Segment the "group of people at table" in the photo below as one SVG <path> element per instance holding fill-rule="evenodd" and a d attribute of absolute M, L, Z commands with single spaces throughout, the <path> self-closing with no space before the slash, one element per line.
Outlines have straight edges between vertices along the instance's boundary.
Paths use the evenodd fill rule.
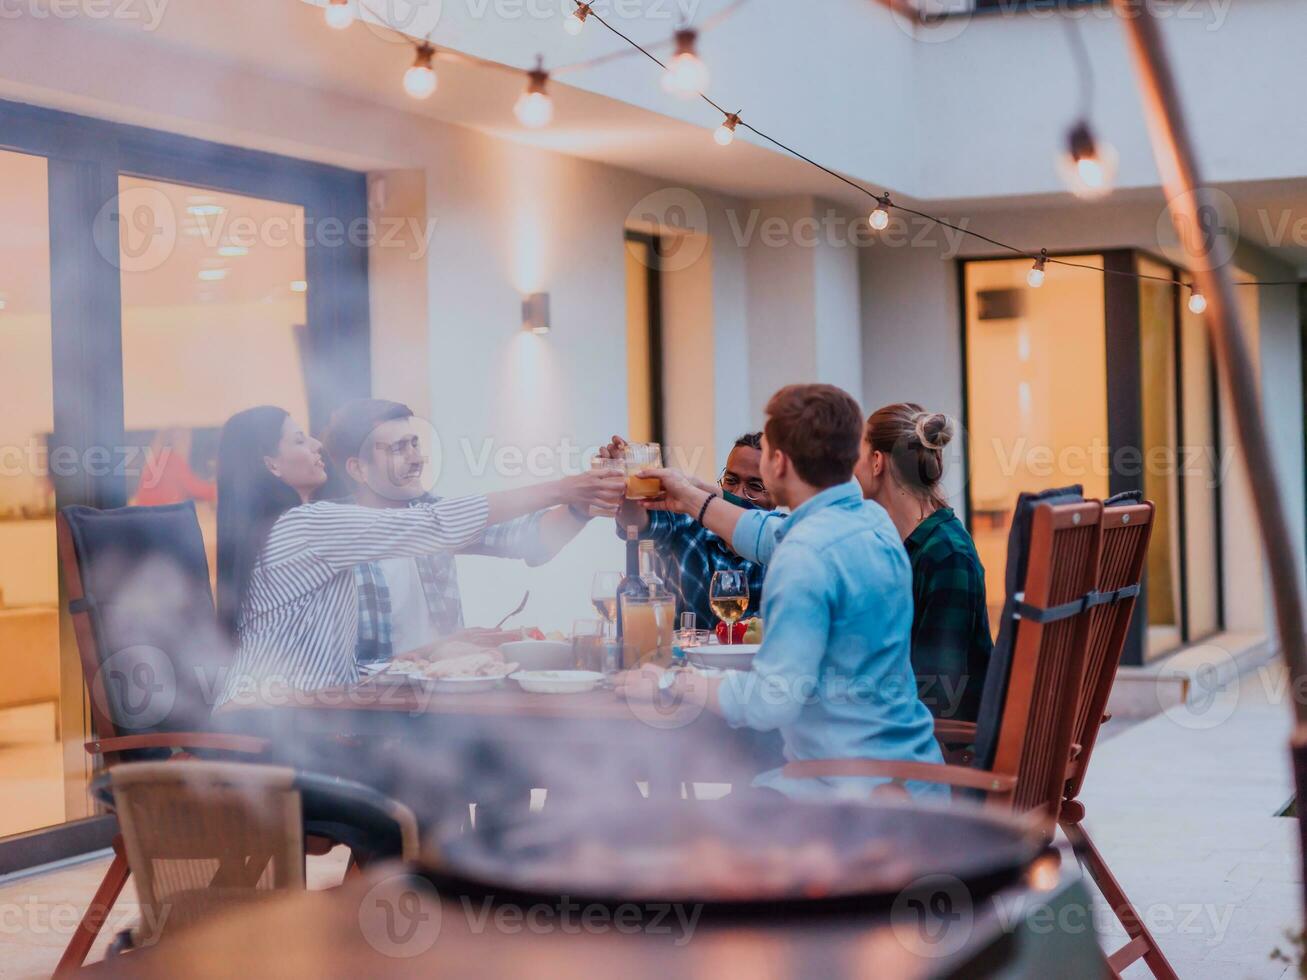
<path fill-rule="evenodd" d="M 238 651 L 218 703 L 245 702 L 273 681 L 299 691 L 359 682 L 360 667 L 461 634 L 464 625 L 454 556 L 473 553 L 542 564 L 558 554 L 597 515 L 614 518 L 619 536 L 632 526 L 654 543 L 679 609 L 712 623 L 708 584 L 716 570 L 741 570 L 749 579 L 751 608 L 761 613 L 766 633 L 750 670 L 708 674 L 646 666 L 615 678 L 618 694 L 630 700 L 677 698 L 718 713 L 732 726 L 780 732 L 787 760 L 860 757 L 928 763 L 944 761 L 934 735 L 934 717 L 974 721 L 991 649 L 983 570 L 970 537 L 943 495 L 944 449 L 953 432 L 948 418 L 912 404 L 887 405 L 865 418 L 853 396 L 831 385 L 807 384 L 783 387 L 767 403 L 763 429 L 738 438 L 715 485 L 663 467 L 643 474 L 660 480 L 663 493 L 653 500 L 627 500 L 625 473 L 605 466 L 525 488 L 444 499 L 425 490 L 426 451 L 413 412 L 399 403 L 370 399 L 347 403 L 335 413 L 320 443 L 281 409 L 265 405 L 238 413 L 223 426 L 218 455 L 218 611 L 221 625 Z M 318 500 L 328 481 L 327 458 L 352 490 L 348 499 Z M 776 769 L 759 774 L 754 786 L 795 795 L 800 789 Z M 599 455 L 620 456 L 625 444 L 616 437 Z"/>

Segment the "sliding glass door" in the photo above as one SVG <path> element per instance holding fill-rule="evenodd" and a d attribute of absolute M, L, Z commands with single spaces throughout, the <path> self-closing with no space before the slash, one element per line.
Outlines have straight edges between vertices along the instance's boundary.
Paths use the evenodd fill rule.
<path fill-rule="evenodd" d="M 338 401 L 370 393 L 367 250 L 371 239 L 364 174 L 0 101 L 0 379 L 5 391 L 5 412 L 0 414 L 0 799 L 0 873 L 108 844 L 113 822 L 97 817 L 86 790 L 98 764 L 81 747 L 92 736 L 78 649 L 69 628 L 56 555 L 54 513 L 70 503 L 104 507 L 196 500 L 213 567 L 214 461 L 218 428 L 231 413 L 255 404 L 277 403 L 318 431 Z"/>
<path fill-rule="evenodd" d="M 80 701 L 80 691 L 64 691 L 60 680 L 59 597 L 55 526 L 55 495 L 50 476 L 50 450 L 54 427 L 48 162 L 43 156 L 0 151 L 0 388 L 4 393 L 4 411 L 0 413 L 0 800 L 0 837 L 59 824 L 65 820 L 60 701 L 65 696 Z"/>
<path fill-rule="evenodd" d="M 1222 439 L 1211 352 L 1201 319 L 1182 309 L 1179 270 L 1141 254 L 1121 251 L 1066 256 L 1067 261 L 1090 269 L 1051 264 L 1042 288 L 1028 285 L 1029 259 L 975 260 L 963 264 L 968 447 L 967 501 L 972 531 L 985 570 L 992 622 L 996 628 L 1003 598 L 1007 535 L 1017 494 L 1079 483 L 1091 498 L 1137 489 L 1157 506 L 1144 590 L 1144 615 L 1135 617 L 1125 662 L 1141 663 L 1213 634 L 1222 627 L 1225 600 L 1221 586 L 1220 488 Z M 1154 279 L 1111 274 L 1137 272 Z"/>
<path fill-rule="evenodd" d="M 195 500 L 212 572 L 216 567 L 216 459 L 218 435 L 223 422 L 234 413 L 259 404 L 277 404 L 307 426 L 310 345 L 307 333 L 307 283 L 303 208 L 297 205 L 134 176 L 120 177 L 122 273 L 122 357 L 124 436 L 143 462 L 126 489 L 132 504 L 156 505 Z M 141 231 L 161 216 L 175 223 L 178 233 L 168 247 L 153 255 Z M 149 213 L 140 222 L 130 219 L 136 207 Z"/>

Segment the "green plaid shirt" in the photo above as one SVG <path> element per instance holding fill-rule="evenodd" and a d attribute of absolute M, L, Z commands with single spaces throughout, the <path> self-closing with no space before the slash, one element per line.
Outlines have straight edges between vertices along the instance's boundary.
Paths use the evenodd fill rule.
<path fill-rule="evenodd" d="M 911 658 L 923 701 L 937 717 L 975 722 L 992 646 L 986 603 L 984 571 L 970 536 L 951 508 L 941 508 L 922 521 L 904 542 L 912 566 L 914 609 Z"/>

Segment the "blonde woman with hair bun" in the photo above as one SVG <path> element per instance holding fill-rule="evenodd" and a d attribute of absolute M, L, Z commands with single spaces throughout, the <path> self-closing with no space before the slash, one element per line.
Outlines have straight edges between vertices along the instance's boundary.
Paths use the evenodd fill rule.
<path fill-rule="evenodd" d="M 914 613 L 911 660 L 922 699 L 938 718 L 975 721 L 992 647 L 985 592 L 984 570 L 969 534 L 950 506 L 943 489 L 944 451 L 955 433 L 952 421 L 945 414 L 930 412 L 916 403 L 897 403 L 880 408 L 867 419 L 855 474 L 865 497 L 884 506 L 902 538 L 912 566 Z"/>

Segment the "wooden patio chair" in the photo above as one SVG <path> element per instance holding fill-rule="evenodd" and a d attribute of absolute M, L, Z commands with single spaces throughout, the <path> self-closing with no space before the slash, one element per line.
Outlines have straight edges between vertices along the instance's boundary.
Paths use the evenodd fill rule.
<path fill-rule="evenodd" d="M 1153 526 L 1154 506 L 1136 493 L 1119 495 L 1106 501 L 1102 521 L 1100 558 L 1096 591 L 1103 596 L 1116 596 L 1116 601 L 1099 603 L 1092 610 L 1073 745 L 1058 822 L 1086 872 L 1093 879 L 1129 937 L 1127 944 L 1109 956 L 1109 964 L 1118 974 L 1140 958 L 1158 978 L 1174 978 L 1175 973 L 1083 826 L 1085 806 L 1078 798 L 1101 726 L 1109 720 L 1106 708 L 1124 650 L 1144 571 Z"/>
<path fill-rule="evenodd" d="M 1152 505 L 1106 509 L 1101 502 L 1080 500 L 1078 487 L 1036 495 L 1021 495 L 1009 540 L 1006 604 L 975 727 L 953 723 L 936 729 L 941 741 L 957 739 L 967 742 L 971 764 L 934 765 L 866 759 L 810 760 L 788 763 L 783 772 L 791 778 L 884 777 L 900 784 L 911 781 L 941 783 L 983 798 L 986 805 L 1026 815 L 1051 841 L 1060 821 L 1069 786 L 1088 738 L 1084 720 L 1093 713 L 1083 697 L 1090 649 L 1111 659 L 1107 635 L 1123 634 L 1138 587 L 1138 569 L 1132 584 L 1118 553 L 1126 538 L 1104 536 L 1104 513 L 1112 529 L 1138 523 Z M 1145 960 L 1159 978 L 1175 975 L 1117 887 L 1114 896 L 1104 891 L 1131 936 L 1142 935 L 1152 954 Z M 1117 569 L 1112 581 L 1119 583 L 1109 593 L 1099 590 L 1100 566 Z M 1138 957 L 1122 958 L 1119 952 L 1110 961 L 1115 972 Z M 1114 550 L 1104 566 L 1104 546 Z"/>
<path fill-rule="evenodd" d="M 305 888 L 305 815 L 329 800 L 332 810 L 347 815 L 352 826 L 366 828 L 374 852 L 410 861 L 417 858 L 419 840 L 416 820 L 408 808 L 360 784 L 278 766 L 196 760 L 183 765 L 158 762 L 120 763 L 97 780 L 94 793 L 118 815 L 127 862 L 135 878 L 142 919 L 137 929 L 120 934 L 113 947 L 115 952 L 154 944 L 162 937 L 220 913 L 286 891 Z"/>
<path fill-rule="evenodd" d="M 197 752 L 256 759 L 270 747 L 264 739 L 209 730 L 212 701 L 229 656 L 227 644 L 218 631 L 204 545 L 193 502 L 172 505 L 99 510 L 87 507 L 65 507 L 57 516 L 58 547 L 71 618 L 87 689 L 93 737 L 84 748 L 110 770 L 124 762 L 192 759 Z M 112 862 L 60 960 L 55 975 L 64 975 L 82 965 L 127 881 L 129 865 L 121 834 L 114 837 Z M 324 854 L 343 841 L 338 831 L 344 824 L 330 819 L 310 822 L 308 853 Z"/>

